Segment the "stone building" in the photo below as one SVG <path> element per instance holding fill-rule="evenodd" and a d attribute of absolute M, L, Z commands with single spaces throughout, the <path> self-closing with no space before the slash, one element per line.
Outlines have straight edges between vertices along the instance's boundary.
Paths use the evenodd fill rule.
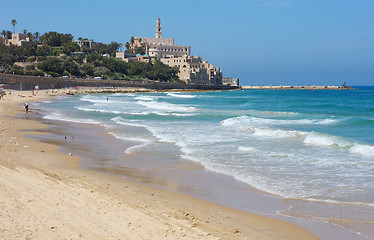
<path fill-rule="evenodd" d="M 174 39 L 170 38 L 162 38 L 161 21 L 158 17 L 156 25 L 155 38 L 138 37 L 134 37 L 134 42 L 132 43 L 130 48 L 141 47 L 142 44 L 145 44 L 146 48 L 146 54 L 150 56 L 155 58 L 160 59 L 167 55 L 180 56 L 191 56 L 190 46 L 182 46 L 174 44 Z"/>
<path fill-rule="evenodd" d="M 146 55 L 153 59 L 157 59 L 163 63 L 168 65 L 171 67 L 179 67 L 178 77 L 183 81 L 190 84 L 209 85 L 222 85 L 222 74 L 220 68 L 216 68 L 213 64 L 209 64 L 207 61 L 203 61 L 201 57 L 191 56 L 191 46 L 182 46 L 174 44 L 174 39 L 170 38 L 162 38 L 161 21 L 158 17 L 156 25 L 155 38 L 134 37 L 129 50 L 144 46 L 146 50 Z M 125 54 L 120 54 L 117 56 L 125 56 Z"/>
<path fill-rule="evenodd" d="M 222 74 L 220 68 L 216 68 L 214 65 L 202 60 L 201 57 L 189 56 L 176 56 L 170 55 L 164 57 L 160 59 L 161 62 L 172 67 L 178 67 L 179 71 L 178 75 L 181 80 L 187 83 L 190 83 L 202 85 L 222 85 Z"/>
<path fill-rule="evenodd" d="M 3 41 L 8 47 L 11 43 L 12 45 L 21 46 L 31 44 L 33 43 L 27 38 L 25 34 L 21 33 L 14 33 L 16 34 L 12 34 L 12 39 L 3 39 Z M 0 41 L 1 43 L 1 39 Z"/>
<path fill-rule="evenodd" d="M 79 46 L 81 51 L 86 50 L 84 49 L 89 49 L 93 51 L 99 50 L 98 49 L 98 45 L 95 41 L 91 40 L 78 40 L 73 42 L 76 42 Z"/>
<path fill-rule="evenodd" d="M 222 85 L 231 86 L 239 86 L 239 79 L 237 78 L 233 78 L 229 77 L 231 78 L 223 78 L 222 81 Z"/>
<path fill-rule="evenodd" d="M 122 60 L 127 62 L 132 61 L 137 61 L 136 55 L 135 53 L 125 52 L 116 52 L 116 56 L 115 57 Z"/>

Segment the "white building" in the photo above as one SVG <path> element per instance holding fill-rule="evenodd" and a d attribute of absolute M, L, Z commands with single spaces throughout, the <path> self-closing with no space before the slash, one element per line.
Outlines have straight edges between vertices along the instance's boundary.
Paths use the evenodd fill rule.
<path fill-rule="evenodd" d="M 6 45 L 9 46 L 10 44 L 18 46 L 21 46 L 33 43 L 27 38 L 25 34 L 21 33 L 14 33 L 16 34 L 12 34 L 12 39 L 7 39 L 3 40 Z"/>

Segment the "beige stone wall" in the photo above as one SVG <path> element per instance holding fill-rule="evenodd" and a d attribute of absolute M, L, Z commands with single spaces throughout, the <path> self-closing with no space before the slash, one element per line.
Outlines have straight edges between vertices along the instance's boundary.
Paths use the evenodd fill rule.
<path fill-rule="evenodd" d="M 98 47 L 97 43 L 91 40 L 86 40 L 82 41 L 78 40 L 73 42 L 76 42 L 79 46 L 81 51 L 83 51 L 85 49 L 89 49 L 93 51 L 95 51 L 99 48 Z"/>
<path fill-rule="evenodd" d="M 116 56 L 115 57 L 122 60 L 125 60 L 125 57 L 124 56 L 125 52 L 116 52 Z"/>
<path fill-rule="evenodd" d="M 174 46 L 166 45 L 150 45 L 150 46 L 147 51 L 149 56 L 158 58 L 159 59 L 164 58 L 162 57 L 170 55 L 177 56 L 190 56 L 190 46 L 184 46 L 172 45 Z"/>
<path fill-rule="evenodd" d="M 150 45 L 166 45 L 173 46 L 174 44 L 174 39 L 170 38 L 138 38 L 138 41 L 137 41 L 140 47 L 140 44 L 145 42 L 146 43 Z M 141 39 L 140 41 L 139 43 L 139 39 Z M 136 40 L 136 39 L 137 38 L 133 39 Z"/>
<path fill-rule="evenodd" d="M 237 78 L 223 78 L 222 81 L 222 85 L 233 86 L 239 86 L 239 79 Z"/>
<path fill-rule="evenodd" d="M 201 85 L 221 85 L 222 81 L 222 75 L 219 68 L 215 68 L 213 64 L 210 64 L 205 61 L 202 61 L 201 57 L 179 56 L 181 57 L 170 55 L 160 59 L 160 61 L 172 67 L 178 67 L 179 71 L 178 75 L 181 80 L 187 83 L 191 83 Z"/>
<path fill-rule="evenodd" d="M 8 47 L 11 43 L 12 45 L 21 46 L 33 43 L 27 38 L 26 39 L 26 35 L 22 33 L 15 33 L 17 34 L 12 34 L 12 39 L 5 39 L 4 43 L 5 43 Z"/>

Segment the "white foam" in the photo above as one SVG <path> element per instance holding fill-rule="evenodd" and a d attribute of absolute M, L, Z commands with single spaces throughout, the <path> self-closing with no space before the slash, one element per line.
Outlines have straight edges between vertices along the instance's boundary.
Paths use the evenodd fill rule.
<path fill-rule="evenodd" d="M 269 115 L 284 116 L 294 116 L 299 115 L 299 113 L 291 112 L 287 112 L 271 111 L 267 111 L 265 112 Z"/>
<path fill-rule="evenodd" d="M 157 112 L 151 112 L 154 114 L 162 116 L 170 116 L 185 117 L 194 116 L 197 114 L 183 113 L 173 113 Z"/>
<path fill-rule="evenodd" d="M 150 142 L 146 142 L 146 143 L 138 145 L 133 146 L 126 149 L 125 152 L 126 154 L 130 154 L 140 152 L 150 145 Z"/>
<path fill-rule="evenodd" d="M 98 97 L 90 95 L 86 95 L 82 97 L 81 96 L 80 100 L 83 101 L 94 103 L 99 103 L 107 105 L 111 103 L 125 103 L 124 99 L 123 98 L 118 100 L 115 98 L 108 96 L 104 96 Z"/>
<path fill-rule="evenodd" d="M 155 100 L 155 97 L 145 96 L 138 96 L 140 97 L 136 97 L 133 99 L 147 101 L 151 101 Z"/>
<path fill-rule="evenodd" d="M 142 124 L 133 122 L 126 121 L 121 117 L 114 117 L 116 118 L 112 118 L 111 121 L 113 121 L 119 124 L 124 125 L 130 126 L 139 127 L 145 128 L 146 126 Z"/>
<path fill-rule="evenodd" d="M 252 147 L 248 147 L 240 146 L 238 148 L 239 151 L 246 152 L 253 152 L 258 151 L 258 150 Z"/>
<path fill-rule="evenodd" d="M 374 146 L 361 144 L 355 143 L 349 150 L 351 153 L 358 154 L 368 157 L 374 157 Z"/>
<path fill-rule="evenodd" d="M 282 120 L 267 118 L 263 118 L 248 116 L 241 116 L 239 117 L 229 118 L 222 121 L 221 124 L 227 126 L 262 126 L 267 125 L 265 126 L 272 125 L 303 125 L 322 124 L 320 125 L 328 124 L 332 124 L 337 122 L 339 120 L 333 119 L 296 119 Z"/>
<path fill-rule="evenodd" d="M 108 133 L 115 137 L 115 138 L 125 140 L 134 142 L 147 143 L 151 142 L 151 140 L 149 139 L 137 137 L 122 135 L 120 135 L 112 131 L 109 131 Z"/>
<path fill-rule="evenodd" d="M 253 135 L 257 136 L 275 138 L 295 138 L 303 136 L 308 133 L 305 132 L 297 131 L 296 130 L 292 131 L 290 131 L 277 129 L 265 128 L 255 128 L 253 134 Z"/>
<path fill-rule="evenodd" d="M 83 111 L 90 112 L 94 112 L 109 113 L 120 114 L 124 112 L 114 110 L 104 109 L 95 109 L 84 107 L 76 107 L 76 109 Z"/>
<path fill-rule="evenodd" d="M 101 122 L 94 120 L 90 119 L 74 118 L 68 117 L 58 113 L 51 113 L 49 114 L 44 116 L 43 118 L 53 120 L 64 121 L 77 123 L 94 124 L 100 124 Z"/>
<path fill-rule="evenodd" d="M 348 141 L 336 136 L 333 136 L 319 133 L 311 132 L 305 138 L 303 142 L 308 145 L 319 146 L 330 146 L 343 147 L 348 147 L 352 145 L 352 143 L 348 142 Z"/>
<path fill-rule="evenodd" d="M 143 101 L 138 101 L 137 103 L 148 108 L 160 110 L 165 110 L 171 112 L 192 112 L 196 110 L 196 108 L 192 107 L 186 107 L 173 104 L 169 103 L 154 101 L 147 102 Z"/>
<path fill-rule="evenodd" d="M 186 95 L 178 93 L 168 93 L 167 95 L 172 97 L 183 98 L 194 98 L 197 96 L 193 95 Z"/>

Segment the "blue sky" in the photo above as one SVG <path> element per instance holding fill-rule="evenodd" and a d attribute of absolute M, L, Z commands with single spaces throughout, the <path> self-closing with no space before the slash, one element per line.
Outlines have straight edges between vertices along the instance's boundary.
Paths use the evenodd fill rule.
<path fill-rule="evenodd" d="M 161 17 L 163 37 L 175 39 L 177 45 L 191 45 L 192 55 L 199 56 L 221 68 L 224 77 L 234 76 L 234 58 L 236 63 L 236 77 L 239 77 L 242 85 L 340 85 L 345 81 L 350 85 L 374 85 L 374 0 L 235 0 L 163 1 L 83 1 L 56 1 L 38 0 L 30 1 L 1 1 L 0 30 L 12 30 L 11 19 L 17 19 L 16 32 L 22 32 L 25 28 L 29 31 L 42 33 L 53 31 L 73 34 L 75 38 L 84 37 L 106 43 L 113 41 L 124 43 L 134 35 L 142 37 L 154 37 L 156 18 Z"/>

